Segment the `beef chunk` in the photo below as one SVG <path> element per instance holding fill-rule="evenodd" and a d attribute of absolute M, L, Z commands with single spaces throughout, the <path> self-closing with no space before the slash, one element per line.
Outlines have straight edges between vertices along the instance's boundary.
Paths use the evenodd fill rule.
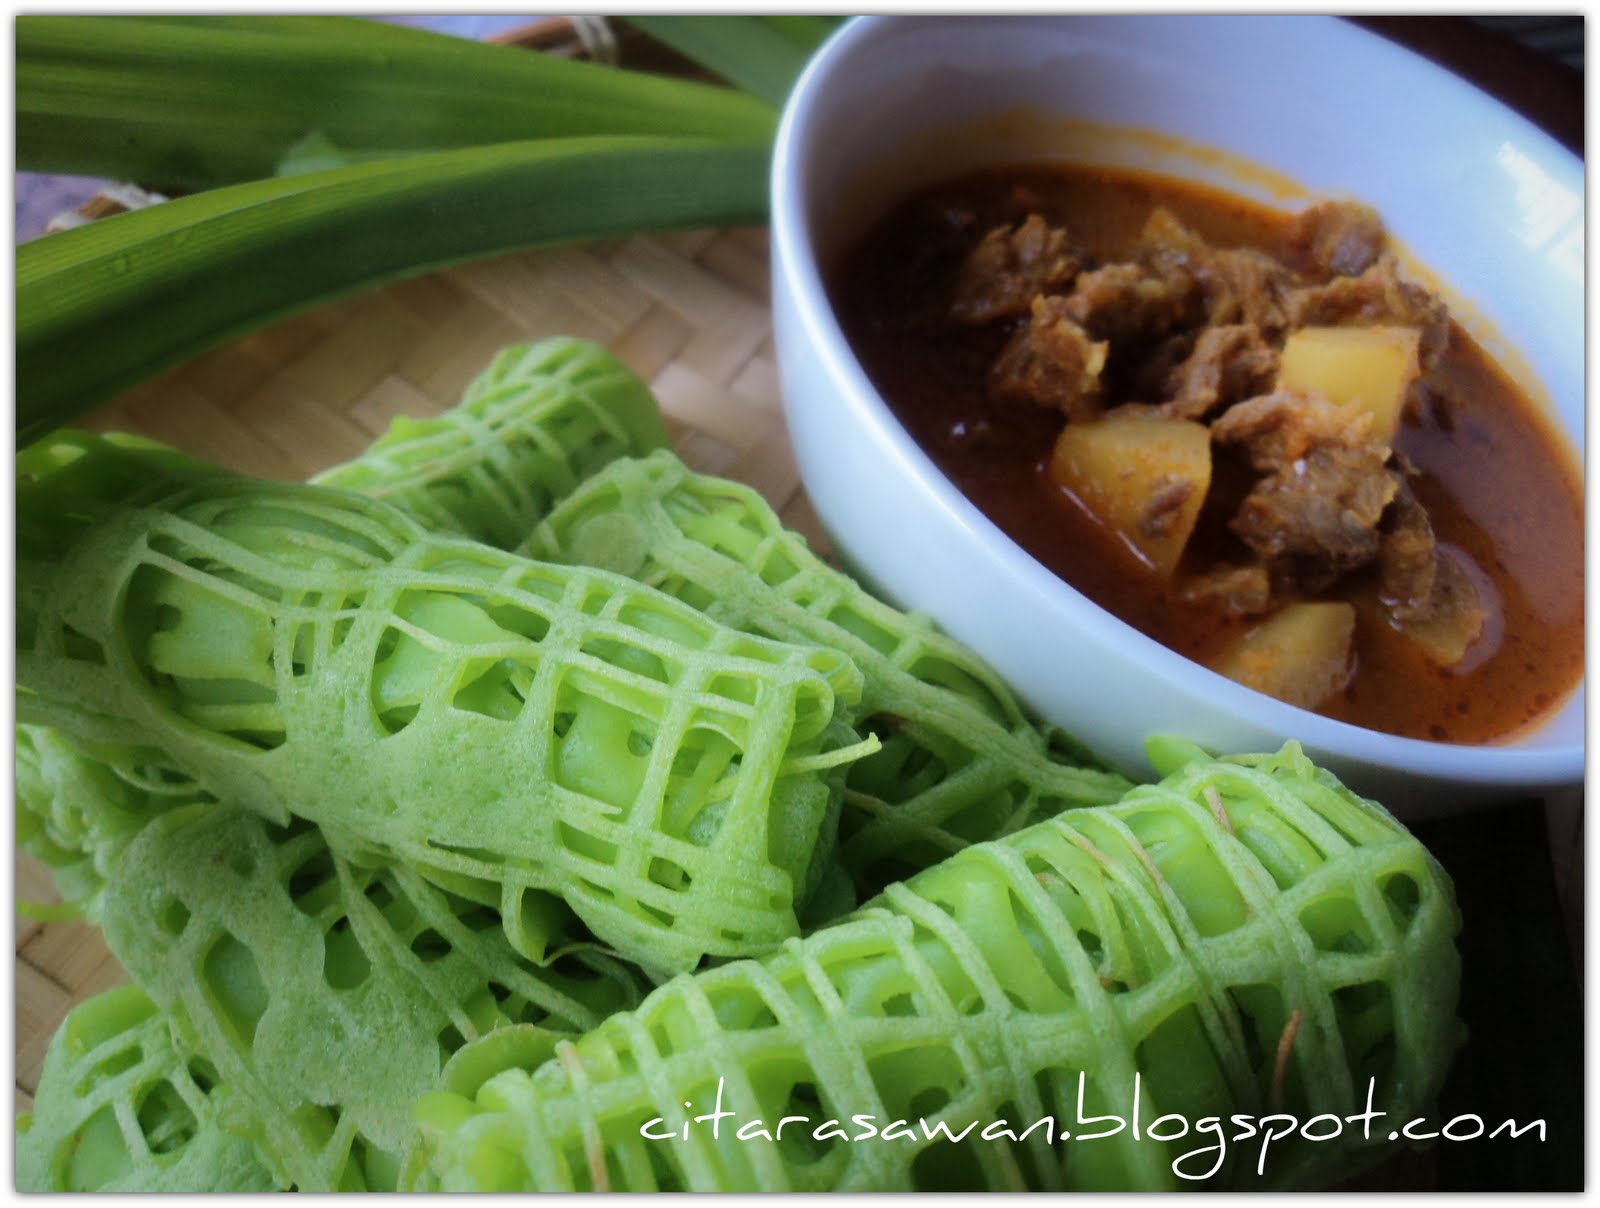
<path fill-rule="evenodd" d="M 1159 399 L 1167 397 L 1173 389 L 1171 384 L 1178 369 L 1193 352 L 1198 334 L 1204 329 L 1195 328 L 1177 332 L 1151 347 L 1126 368 L 1127 373 L 1120 383 L 1123 392 L 1129 399 Z"/>
<path fill-rule="evenodd" d="M 1465 566 L 1471 566 L 1465 555 L 1438 544 L 1425 511 L 1408 486 L 1403 483 L 1385 518 L 1377 562 L 1377 595 L 1390 623 L 1415 642 L 1431 660 L 1445 667 L 1458 665 L 1484 628 L 1490 610 Z"/>
<path fill-rule="evenodd" d="M 1189 227 L 1167 208 L 1158 205 L 1151 211 L 1137 241 L 1139 258 L 1155 261 L 1166 261 L 1185 266 L 1193 265 L 1214 249 L 1200 234 Z"/>
<path fill-rule="evenodd" d="M 1208 320 L 1216 324 L 1250 324 L 1272 334 L 1283 330 L 1288 323 L 1282 300 L 1292 286 L 1293 278 L 1277 259 L 1252 249 L 1220 249 L 1212 253 L 1198 273 L 1206 300 Z"/>
<path fill-rule="evenodd" d="M 1273 392 L 1233 405 L 1211 424 L 1213 441 L 1242 446 L 1256 470 L 1271 474 L 1290 467 L 1317 447 L 1329 445 L 1359 446 L 1369 441 L 1371 418 L 1361 409 L 1341 407 L 1317 396 Z"/>
<path fill-rule="evenodd" d="M 1140 258 L 1169 272 L 1184 271 L 1197 283 L 1204 311 L 1204 321 L 1213 325 L 1250 324 L 1270 335 L 1282 331 L 1288 323 L 1283 300 L 1296 283 L 1291 272 L 1274 257 L 1251 248 L 1216 248 L 1162 207 L 1155 209 L 1145 224 L 1138 243 Z"/>
<path fill-rule="evenodd" d="M 1081 268 L 1081 261 L 1069 244 L 1066 231 L 1050 226 L 1036 213 L 1015 226 L 999 226 L 988 231 L 966 257 L 956 275 L 948 315 L 953 322 L 980 325 L 1001 318 L 1027 315 L 1036 296 L 1064 291 Z"/>
<path fill-rule="evenodd" d="M 1331 446 L 1319 448 L 1283 471 L 1263 479 L 1244 500 L 1229 526 L 1257 555 L 1274 561 L 1275 582 L 1306 593 L 1324 590 L 1347 572 L 1369 564 L 1379 552 L 1377 523 L 1397 487 L 1396 477 L 1384 468 L 1383 461 L 1363 450 Z"/>
<path fill-rule="evenodd" d="M 1271 583 L 1266 567 L 1260 564 L 1250 564 L 1243 566 L 1219 566 L 1191 577 L 1185 582 L 1182 592 L 1183 598 L 1191 603 L 1204 604 L 1235 616 L 1254 616 L 1265 612 L 1271 604 Z"/>
<path fill-rule="evenodd" d="M 1433 530 L 1425 510 L 1407 485 L 1402 483 L 1383 523 L 1377 560 L 1380 592 L 1396 616 L 1403 618 L 1414 616 L 1427 609 L 1435 586 L 1438 558 Z"/>
<path fill-rule="evenodd" d="M 1176 418 L 1201 419 L 1213 411 L 1265 390 L 1277 373 L 1278 354 L 1264 339 L 1258 329 L 1247 324 L 1204 328 L 1186 359 L 1169 373 L 1163 393 L 1165 411 Z"/>
<path fill-rule="evenodd" d="M 1018 401 L 1059 408 L 1073 420 L 1091 420 L 1100 414 L 1100 374 L 1106 361 L 1107 344 L 1091 340 L 1083 328 L 1068 315 L 1066 300 L 1059 296 L 1035 297 L 1028 321 L 1014 333 L 989 371 L 988 384 L 990 395 L 1003 401 Z"/>
<path fill-rule="evenodd" d="M 1463 554 L 1440 547 L 1435 550 L 1436 566 L 1431 593 L 1425 605 L 1408 616 L 1398 616 L 1402 632 L 1419 644 L 1424 653 L 1440 666 L 1451 667 L 1459 665 L 1480 637 L 1492 614 L 1489 600 L 1493 598 L 1492 581 L 1483 580 L 1488 596 L 1483 596 L 1466 568 L 1470 563 Z"/>
<path fill-rule="evenodd" d="M 1291 241 L 1304 260 L 1307 270 L 1320 277 L 1360 275 L 1375 263 L 1384 246 L 1386 234 L 1377 211 L 1363 204 L 1346 201 L 1329 201 L 1313 205 L 1298 216 L 1292 230 Z"/>
<path fill-rule="evenodd" d="M 1285 301 L 1291 326 L 1364 326 L 1386 324 L 1418 327 L 1422 332 L 1419 348 L 1419 362 L 1424 376 L 1434 367 L 1449 341 L 1449 317 L 1443 302 L 1432 292 L 1400 278 L 1393 257 L 1385 254 L 1359 275 L 1336 277 L 1327 283 L 1294 290 Z"/>
<path fill-rule="evenodd" d="M 1197 308 L 1199 297 L 1194 277 L 1180 267 L 1130 262 L 1112 264 L 1079 274 L 1065 304 L 1065 313 L 1095 338 L 1121 344 L 1144 344 L 1169 335 L 1174 329 L 1192 324 L 1200 317 Z"/>
<path fill-rule="evenodd" d="M 1399 475 L 1389 468 L 1390 448 L 1370 436 L 1367 416 L 1353 414 L 1317 398 L 1275 393 L 1236 405 L 1212 425 L 1213 440 L 1244 445 L 1252 464 L 1264 474 L 1240 505 L 1228 526 L 1260 557 L 1270 562 L 1276 584 L 1290 590 L 1321 591 L 1347 572 L 1373 562 L 1380 547 L 1379 521 L 1401 485 Z"/>

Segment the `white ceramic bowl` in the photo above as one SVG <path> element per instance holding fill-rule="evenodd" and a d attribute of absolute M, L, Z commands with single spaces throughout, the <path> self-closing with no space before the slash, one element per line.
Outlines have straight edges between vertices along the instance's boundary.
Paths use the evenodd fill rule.
<path fill-rule="evenodd" d="M 896 603 L 925 612 L 987 659 L 1033 707 L 1133 773 L 1146 773 L 1142 743 L 1152 732 L 1180 733 L 1218 751 L 1270 750 L 1291 738 L 1349 783 L 1411 818 L 1583 779 L 1583 687 L 1553 719 L 1512 745 L 1466 747 L 1392 737 L 1295 709 L 1244 688 L 1164 648 L 1092 603 L 1024 553 L 949 482 L 902 428 L 856 363 L 824 294 L 822 270 L 848 241 L 917 185 L 968 167 L 1050 155 L 1150 167 L 1216 183 L 1264 200 L 1310 194 L 1355 197 L 1375 205 L 1412 264 L 1426 266 L 1468 328 L 1524 378 L 1580 450 L 1583 434 L 1583 188 L 1581 163 L 1539 130 L 1453 76 L 1373 35 L 1328 17 L 1076 16 L 997 18 L 869 18 L 851 22 L 821 49 L 792 92 L 778 135 L 773 173 L 776 336 L 787 417 L 800 468 L 823 525 L 862 575 Z"/>

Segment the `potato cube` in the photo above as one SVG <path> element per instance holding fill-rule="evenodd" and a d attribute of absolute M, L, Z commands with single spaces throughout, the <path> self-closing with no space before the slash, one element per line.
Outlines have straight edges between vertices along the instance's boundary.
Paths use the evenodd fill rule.
<path fill-rule="evenodd" d="M 1198 518 L 1212 477 L 1209 433 L 1201 423 L 1150 415 L 1122 408 L 1092 422 L 1069 423 L 1058 438 L 1048 467 L 1052 480 L 1069 491 L 1108 528 L 1121 535 L 1144 561 L 1166 578 L 1172 575 Z"/>
<path fill-rule="evenodd" d="M 1420 371 L 1418 356 L 1419 330 L 1415 328 L 1381 326 L 1377 327 L 1305 327 L 1289 334 L 1281 353 L 1277 390 L 1320 394 L 1335 404 L 1363 407 L 1372 417 L 1372 432 L 1379 440 L 1393 444 L 1408 390 Z"/>
<path fill-rule="evenodd" d="M 1233 680 L 1295 706 L 1315 710 L 1345 685 L 1350 673 L 1356 610 L 1347 602 L 1289 604 L 1234 642 L 1214 664 L 1213 669 Z"/>

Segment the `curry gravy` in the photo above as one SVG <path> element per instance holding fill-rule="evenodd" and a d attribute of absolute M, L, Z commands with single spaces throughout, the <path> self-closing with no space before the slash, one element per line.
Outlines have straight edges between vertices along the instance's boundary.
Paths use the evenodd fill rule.
<path fill-rule="evenodd" d="M 955 484 L 1034 558 L 1096 602 L 1155 640 L 1204 662 L 1257 622 L 1187 602 L 1047 475 L 1046 465 L 1064 416 L 1051 408 L 991 401 L 984 376 L 1008 335 L 1003 325 L 959 327 L 941 321 L 945 283 L 978 232 L 1033 212 L 1068 229 L 1076 242 L 1104 260 L 1122 256 L 1158 204 L 1218 245 L 1248 245 L 1287 259 L 1289 216 L 1209 188 L 1156 175 L 1109 169 L 1032 164 L 974 174 L 924 191 L 887 215 L 836 264 L 830 283 L 834 305 L 854 352 L 901 422 Z M 1583 525 L 1580 475 L 1571 450 L 1498 367 L 1456 323 L 1418 408 L 1409 408 L 1393 446 L 1419 470 L 1409 483 L 1428 513 L 1439 547 L 1467 555 L 1491 605 L 1483 631 L 1459 666 L 1440 669 L 1373 613 L 1357 608 L 1354 674 L 1347 688 L 1319 711 L 1367 728 L 1424 739 L 1472 744 L 1511 738 L 1559 706 L 1583 675 Z M 1185 556 L 1185 565 L 1229 552 L 1225 518 L 1248 483 L 1247 469 L 1219 449 L 1206 508 Z M 1322 596 L 1337 600 L 1362 589 L 1359 570 Z"/>

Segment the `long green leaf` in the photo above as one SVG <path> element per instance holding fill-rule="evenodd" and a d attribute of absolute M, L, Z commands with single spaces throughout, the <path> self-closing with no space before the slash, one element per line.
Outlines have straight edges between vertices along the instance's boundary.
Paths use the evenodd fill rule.
<path fill-rule="evenodd" d="M 646 229 L 749 223 L 765 219 L 768 143 L 629 137 L 526 142 L 414 156 L 213 190 L 37 240 L 19 247 L 16 264 L 17 441 L 25 445 L 160 370 L 304 307 L 371 286 L 492 253 L 564 241 L 611 237 Z"/>
<path fill-rule="evenodd" d="M 163 188 L 200 189 L 274 175 L 292 151 L 310 138 L 357 159 L 379 153 L 436 150 L 538 138 L 617 134 L 650 134 L 747 140 L 771 137 L 776 116 L 767 105 L 733 90 L 590 64 L 365 20 L 301 16 L 237 18 L 22 16 L 16 22 L 17 167 L 27 170 L 106 176 Z"/>
<path fill-rule="evenodd" d="M 626 19 L 652 37 L 772 105 L 782 107 L 791 86 L 816 48 L 837 23 L 834 19 L 815 17 L 661 17 L 633 14 Z"/>

